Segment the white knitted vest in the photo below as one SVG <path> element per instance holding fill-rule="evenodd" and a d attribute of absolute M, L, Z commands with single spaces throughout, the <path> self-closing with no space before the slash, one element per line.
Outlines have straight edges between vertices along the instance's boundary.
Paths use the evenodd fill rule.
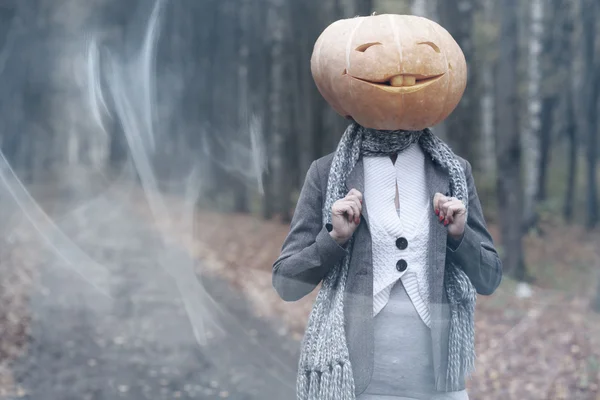
<path fill-rule="evenodd" d="M 395 164 L 387 157 L 364 157 L 365 183 L 364 197 L 369 211 L 369 227 L 372 239 L 373 281 L 373 312 L 376 316 L 388 302 L 391 289 L 400 278 L 408 295 L 424 323 L 428 326 L 430 322 L 427 254 L 428 254 L 430 206 L 426 189 L 425 168 L 425 157 L 418 143 L 399 153 Z M 396 240 L 401 237 L 407 239 L 408 245 L 404 250 L 397 248 Z M 405 271 L 398 271 L 397 262 L 402 259 L 406 261 L 407 267 Z M 400 208 L 399 216 L 395 206 L 396 184 L 397 182 Z"/>

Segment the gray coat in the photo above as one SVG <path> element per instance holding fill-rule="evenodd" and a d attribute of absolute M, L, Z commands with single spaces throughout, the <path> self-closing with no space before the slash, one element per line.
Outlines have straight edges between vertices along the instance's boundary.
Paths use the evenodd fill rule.
<path fill-rule="evenodd" d="M 430 239 L 429 254 L 431 302 L 430 306 L 433 353 L 437 390 L 444 391 L 448 349 L 449 310 L 443 284 L 444 270 L 447 260 L 453 260 L 464 269 L 479 294 L 491 295 L 502 281 L 502 266 L 485 223 L 469 163 L 465 159 L 460 159 L 466 175 L 469 197 L 467 225 L 462 240 L 458 243 L 448 237 L 446 228 L 439 222 L 433 213 L 430 219 Z M 333 153 L 313 162 L 307 174 L 291 224 L 290 232 L 284 242 L 281 253 L 273 267 L 273 286 L 284 301 L 297 301 L 315 289 L 333 265 L 343 258 L 347 251 L 333 240 L 329 234 L 330 227 L 322 224 L 322 210 Z M 357 395 L 365 390 L 372 376 L 374 344 L 373 339 L 373 301 L 372 246 L 368 223 L 368 203 L 363 201 L 362 220 L 356 231 L 344 301 L 345 327 Z M 426 176 L 429 195 L 432 200 L 435 193 L 447 193 L 449 189 L 449 176 L 427 157 L 426 166 Z M 361 158 L 345 183 L 348 190 L 354 188 L 364 192 L 364 170 Z"/>

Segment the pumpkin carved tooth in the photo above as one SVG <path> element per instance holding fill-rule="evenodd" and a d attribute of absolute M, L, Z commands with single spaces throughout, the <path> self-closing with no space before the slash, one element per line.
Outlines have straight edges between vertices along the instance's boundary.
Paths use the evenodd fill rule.
<path fill-rule="evenodd" d="M 392 77 L 390 81 L 390 85 L 394 87 L 399 87 L 403 86 L 404 77 L 402 75 L 398 75 L 393 77 Z"/>
<path fill-rule="evenodd" d="M 414 76 L 404 76 L 403 82 L 404 80 L 404 86 L 414 86 L 416 83 L 416 77 Z"/>
<path fill-rule="evenodd" d="M 389 82 L 389 85 L 393 87 L 406 87 L 415 86 L 418 82 L 415 76 L 405 75 L 399 75 L 392 77 Z"/>

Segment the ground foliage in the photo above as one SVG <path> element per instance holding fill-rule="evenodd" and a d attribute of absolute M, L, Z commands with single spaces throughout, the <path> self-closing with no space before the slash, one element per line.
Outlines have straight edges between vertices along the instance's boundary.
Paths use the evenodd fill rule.
<path fill-rule="evenodd" d="M 596 400 L 600 398 L 600 316 L 590 310 L 590 303 L 600 265 L 599 235 L 576 227 L 545 223 L 543 237 L 533 233 L 525 238 L 526 258 L 535 281 L 531 297 L 525 299 L 516 297 L 517 283 L 507 278 L 492 297 L 479 296 L 476 317 L 476 337 L 477 357 L 476 372 L 467 385 L 472 399 L 575 399 Z M 271 286 L 271 266 L 278 254 L 290 226 L 272 221 L 264 221 L 246 214 L 228 214 L 200 211 L 195 216 L 195 237 L 182 235 L 176 220 L 156 220 L 156 227 L 198 260 L 198 275 L 222 278 L 244 295 L 256 315 L 267 320 L 280 335 L 300 341 L 317 291 L 296 303 L 283 303 Z M 2 290 L 0 294 L 0 328 L 2 332 L 0 343 L 0 387 L 7 391 L 11 384 L 8 363 L 18 357 L 26 343 L 28 320 L 27 297 L 37 265 L 23 246 L 5 246 L 2 256 L 0 279 Z M 489 228 L 496 237 L 495 225 Z"/>
<path fill-rule="evenodd" d="M 589 305 L 600 264 L 599 238 L 597 233 L 586 232 L 580 228 L 547 224 L 543 238 L 532 234 L 525 239 L 526 258 L 536 279 L 531 298 L 523 299 L 515 296 L 517 283 L 507 278 L 492 297 L 479 296 L 476 315 L 476 337 L 477 357 L 476 372 L 468 384 L 471 399 L 600 399 L 600 315 L 593 313 Z M 271 285 L 271 267 L 288 230 L 288 225 L 261 221 L 246 215 L 227 215 L 206 212 L 197 215 L 197 240 L 187 245 L 199 259 L 211 260 L 209 269 L 201 272 L 222 276 L 246 294 L 256 313 L 279 324 L 281 334 L 288 334 L 300 340 L 317 291 L 296 303 L 286 303 L 280 300 Z"/>

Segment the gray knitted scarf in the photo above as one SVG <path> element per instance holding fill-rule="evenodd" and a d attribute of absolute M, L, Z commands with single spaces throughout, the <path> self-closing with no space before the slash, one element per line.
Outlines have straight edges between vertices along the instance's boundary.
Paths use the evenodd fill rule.
<path fill-rule="evenodd" d="M 355 400 L 354 381 L 344 327 L 344 302 L 345 288 L 354 238 L 347 243 L 348 255 L 332 268 L 324 279 L 311 313 L 302 345 L 297 380 L 297 400 Z M 346 196 L 345 181 L 361 156 L 389 156 L 404 150 L 414 143 L 418 143 L 426 154 L 449 174 L 451 195 L 468 205 L 468 193 L 464 171 L 451 149 L 428 129 L 421 131 L 378 131 L 365 128 L 353 122 L 345 132 L 338 146 L 331 165 L 326 196 L 323 211 L 323 224 L 331 223 L 331 209 L 334 202 Z M 449 350 L 446 391 L 459 390 L 460 377 L 470 374 L 474 367 L 474 312 L 476 293 L 472 283 L 458 265 L 450 265 L 445 268 L 445 288 L 450 308 Z"/>

